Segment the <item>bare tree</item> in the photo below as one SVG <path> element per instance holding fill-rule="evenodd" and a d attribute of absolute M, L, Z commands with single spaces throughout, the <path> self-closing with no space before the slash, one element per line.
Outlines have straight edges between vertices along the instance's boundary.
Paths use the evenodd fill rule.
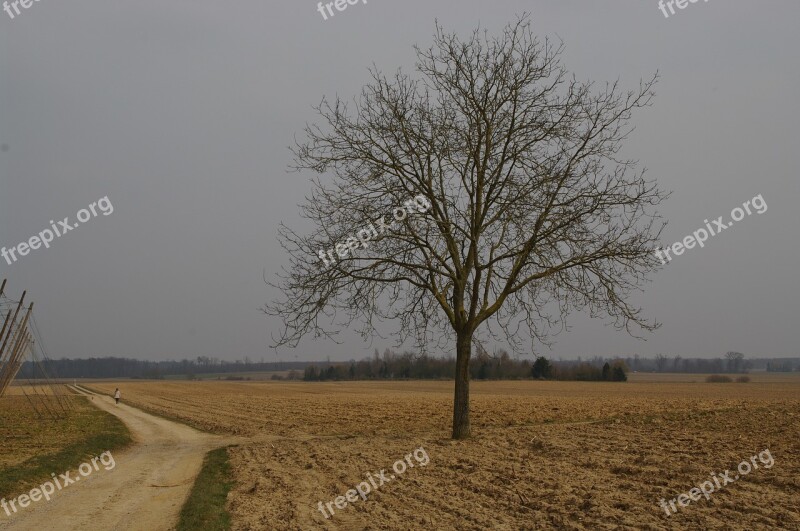
<path fill-rule="evenodd" d="M 729 372 L 737 373 L 741 371 L 742 369 L 744 358 L 744 354 L 738 352 L 732 351 L 728 351 L 725 355 L 727 362 Z"/>
<path fill-rule="evenodd" d="M 664 372 L 665 369 L 669 360 L 667 356 L 663 354 L 657 354 L 655 358 L 655 362 L 657 370 L 657 372 Z"/>
<path fill-rule="evenodd" d="M 616 82 L 599 87 L 570 76 L 559 60 L 564 46 L 535 37 L 525 15 L 495 38 L 478 29 L 464 40 L 437 25 L 431 48 L 416 48 L 416 80 L 400 71 L 390 77 L 373 68 L 372 78 L 352 104 L 324 99 L 317 108 L 322 124 L 307 125 L 304 139 L 295 146 L 295 169 L 334 175 L 314 182 L 314 190 L 301 209 L 316 229 L 304 236 L 282 225 L 279 238 L 291 259 L 276 285 L 284 295 L 266 306 L 264 312 L 282 318 L 284 327 L 274 344 L 294 346 L 306 335 L 334 337 L 337 331 L 358 322 L 361 335 L 370 336 L 379 320 L 395 320 L 397 341 L 414 340 L 421 351 L 454 339 L 457 360 L 452 437 L 469 437 L 469 367 L 473 339 L 478 333 L 507 340 L 515 351 L 528 339 L 546 344 L 554 326 L 566 327 L 565 318 L 571 311 L 585 309 L 593 316 L 607 316 L 619 329 L 652 331 L 658 323 L 646 321 L 628 299 L 631 292 L 639 289 L 659 263 L 653 252 L 663 225 L 653 208 L 666 196 L 636 168 L 636 162 L 619 156 L 622 143 L 632 129 L 629 124 L 632 110 L 650 104 L 657 74 L 633 91 L 621 91 Z M 431 208 L 407 217 L 360 247 L 352 235 L 410 199 L 421 196 Z M 331 263 L 322 263 L 320 250 L 345 241 L 352 246 Z"/>

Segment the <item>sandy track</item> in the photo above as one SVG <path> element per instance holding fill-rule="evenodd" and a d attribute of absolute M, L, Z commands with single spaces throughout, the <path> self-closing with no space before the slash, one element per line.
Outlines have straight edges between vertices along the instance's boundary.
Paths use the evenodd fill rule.
<path fill-rule="evenodd" d="M 70 471 L 70 478 L 80 478 L 80 482 L 74 483 L 55 493 L 49 502 L 43 499 L 19 510 L 9 518 L 0 510 L 0 529 L 19 530 L 44 529 L 85 530 L 141 530 L 152 531 L 172 529 L 177 521 L 179 512 L 200 470 L 205 453 L 214 448 L 235 442 L 231 439 L 207 434 L 184 425 L 151 415 L 125 404 L 115 405 L 112 398 L 79 389 L 82 394 L 93 395 L 92 404 L 120 418 L 129 427 L 135 444 L 127 450 L 113 453 L 115 464 L 113 469 L 107 471 L 98 460 L 99 469 L 82 478 L 76 469 Z M 67 471 L 54 471 L 57 475 Z"/>

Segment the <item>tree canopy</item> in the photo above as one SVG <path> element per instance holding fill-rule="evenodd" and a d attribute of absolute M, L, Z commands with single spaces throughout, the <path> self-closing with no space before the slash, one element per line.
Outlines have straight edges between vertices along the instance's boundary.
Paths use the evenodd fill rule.
<path fill-rule="evenodd" d="M 399 71 L 388 76 L 373 67 L 370 81 L 352 102 L 323 99 L 317 109 L 321 123 L 306 126 L 304 138 L 294 148 L 296 170 L 321 174 L 301 211 L 316 229 L 303 236 L 283 225 L 279 237 L 291 260 L 277 284 L 284 296 L 264 307 L 266 312 L 283 320 L 283 333 L 275 339 L 275 345 L 295 345 L 305 335 L 333 337 L 339 329 L 359 323 L 359 333 L 370 337 L 380 319 L 398 323 L 398 341 L 414 340 L 419 351 L 455 343 L 457 358 L 453 437 L 468 437 L 468 366 L 475 332 L 504 340 L 516 349 L 526 338 L 546 344 L 553 328 L 565 326 L 567 315 L 576 310 L 610 318 L 614 325 L 631 333 L 653 330 L 658 324 L 645 319 L 628 298 L 660 263 L 653 253 L 663 224 L 654 209 L 666 196 L 632 160 L 621 157 L 620 150 L 630 131 L 631 111 L 650 104 L 657 75 L 624 92 L 616 81 L 602 85 L 576 80 L 560 62 L 564 46 L 535 36 L 525 15 L 493 37 L 478 28 L 465 40 L 437 25 L 431 47 L 416 47 L 416 76 Z M 431 207 L 414 213 L 330 265 L 321 263 L 318 251 L 348 240 L 363 228 L 419 196 Z"/>

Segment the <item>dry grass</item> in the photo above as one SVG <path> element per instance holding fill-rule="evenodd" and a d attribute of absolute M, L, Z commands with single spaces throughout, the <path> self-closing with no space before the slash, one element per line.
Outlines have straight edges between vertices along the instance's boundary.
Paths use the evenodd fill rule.
<path fill-rule="evenodd" d="M 51 474 L 71 469 L 82 463 L 87 456 L 97 455 L 102 452 L 116 450 L 130 444 L 131 438 L 127 427 L 117 418 L 92 406 L 88 398 L 76 396 L 69 398 L 73 408 L 66 418 L 55 420 L 39 417 L 28 399 L 24 396 L 20 387 L 12 387 L 7 395 L 0 399 L 0 497 L 9 497 L 39 484 L 49 478 Z M 26 387 L 28 394 L 42 413 L 45 407 L 33 394 L 30 387 Z M 57 407 L 52 403 L 47 407 Z"/>
<path fill-rule="evenodd" d="M 39 418 L 29 400 L 23 394 L 21 386 L 11 386 L 5 396 L 0 401 L 0 468 L 19 464 L 34 456 L 58 452 L 64 447 L 83 440 L 94 431 L 90 428 L 102 415 L 84 399 L 73 397 L 69 400 L 76 409 L 69 419 L 56 420 Z M 25 387 L 40 412 L 45 412 L 45 407 L 29 388 Z M 37 392 L 50 394 L 48 389 L 37 388 Z"/>
<path fill-rule="evenodd" d="M 235 529 L 461 529 L 616 528 L 729 528 L 800 527 L 797 501 L 800 489 L 800 375 L 754 375 L 749 385 L 707 385 L 701 375 L 633 375 L 629 383 L 530 382 L 472 382 L 472 412 L 474 439 L 463 443 L 448 440 L 453 382 L 256 383 L 246 382 L 126 382 L 91 385 L 109 393 L 119 384 L 125 401 L 210 431 L 247 436 L 252 441 L 230 451 L 236 485 L 229 502 Z M 385 485 L 365 502 L 359 501 L 326 520 L 317 509 L 317 502 L 329 502 L 363 480 L 368 472 L 376 473 L 422 445 L 431 457 L 430 465 L 409 470 L 400 478 Z M 660 497 L 673 498 L 707 479 L 711 473 L 727 470 L 767 447 L 776 460 L 772 469 L 760 469 L 668 518 L 657 504 Z"/>

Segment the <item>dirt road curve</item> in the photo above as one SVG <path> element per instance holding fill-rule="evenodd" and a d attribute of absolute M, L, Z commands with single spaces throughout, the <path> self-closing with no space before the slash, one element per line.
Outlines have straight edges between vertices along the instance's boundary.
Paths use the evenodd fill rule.
<path fill-rule="evenodd" d="M 132 530 L 153 531 L 173 529 L 181 507 L 187 496 L 200 469 L 205 452 L 236 441 L 207 434 L 183 425 L 156 417 L 124 404 L 115 405 L 112 398 L 95 394 L 92 402 L 98 407 L 118 416 L 129 428 L 136 443 L 129 449 L 112 454 L 116 465 L 109 471 L 98 461 L 99 469 L 82 478 L 76 469 L 70 471 L 70 478 L 81 480 L 55 492 L 49 501 L 42 499 L 18 510 L 10 518 L 0 511 L 0 529 L 27 531 L 37 529 L 85 530 L 102 531 Z M 54 471 L 57 475 L 67 471 Z M 88 391 L 81 390 L 84 394 L 91 395 Z"/>

